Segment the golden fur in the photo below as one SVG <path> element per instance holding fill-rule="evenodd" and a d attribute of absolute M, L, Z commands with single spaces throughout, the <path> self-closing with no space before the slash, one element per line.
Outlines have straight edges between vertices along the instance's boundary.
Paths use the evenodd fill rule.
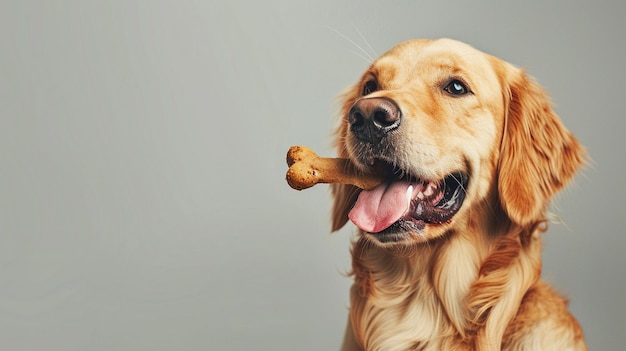
<path fill-rule="evenodd" d="M 351 158 L 357 167 L 367 168 L 369 164 L 359 161 L 359 142 L 349 130 L 348 111 L 363 95 L 364 83 L 374 80 L 379 87 L 367 97 L 383 97 L 393 100 L 402 112 L 402 125 L 395 133 L 391 159 L 395 166 L 422 179 L 440 179 L 447 173 L 461 169 L 471 175 L 462 207 L 449 222 L 426 226 L 423 230 L 412 232 L 398 242 L 379 242 L 375 235 L 361 231 L 352 249 L 354 285 L 351 290 L 350 315 L 342 350 L 586 350 L 581 328 L 566 307 L 567 302 L 541 280 L 541 234 L 547 227 L 546 208 L 552 196 L 565 185 L 584 162 L 585 152 L 553 111 L 544 90 L 522 70 L 457 41 L 441 39 L 408 41 L 397 46 L 375 61 L 357 84 L 343 95 L 342 120 L 336 132 L 338 156 Z M 343 227 L 360 190 L 354 186 L 334 184 L 332 190 L 334 201 L 332 221 L 333 231 Z M 472 94 L 454 98 L 442 91 L 443 84 L 451 78 L 460 79 L 469 86 Z"/>

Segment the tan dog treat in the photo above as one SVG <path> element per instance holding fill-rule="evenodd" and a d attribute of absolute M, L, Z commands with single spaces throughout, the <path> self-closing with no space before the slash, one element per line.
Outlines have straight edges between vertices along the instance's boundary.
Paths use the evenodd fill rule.
<path fill-rule="evenodd" d="M 380 174 L 376 174 L 366 173 L 356 168 L 350 160 L 345 158 L 324 158 L 319 156 L 309 148 L 304 146 L 292 146 L 287 153 L 287 163 L 289 167 L 286 175 L 286 179 L 288 183 L 293 189 L 302 190 L 310 187 L 318 183 L 337 183 L 354 185 L 362 189 L 369 190 L 374 188 L 385 180 L 384 175 Z"/>

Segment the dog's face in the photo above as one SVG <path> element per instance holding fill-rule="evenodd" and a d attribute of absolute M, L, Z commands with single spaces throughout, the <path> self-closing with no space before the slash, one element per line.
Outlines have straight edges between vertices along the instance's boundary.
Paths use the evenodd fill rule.
<path fill-rule="evenodd" d="M 454 228 L 467 227 L 471 209 L 480 206 L 501 206 L 513 221 L 523 225 L 537 217 L 548 199 L 573 173 L 581 161 L 580 148 L 552 112 L 544 93 L 519 70 L 508 64 L 460 42 L 442 39 L 437 41 L 417 40 L 400 44 L 375 61 L 353 88 L 344 97 L 343 121 L 338 130 L 338 146 L 341 156 L 349 157 L 363 171 L 373 167 L 386 168 L 391 175 L 388 181 L 374 190 L 360 192 L 349 186 L 334 186 L 333 191 L 335 197 L 334 230 L 342 226 L 349 218 L 372 241 L 381 245 L 390 245 L 418 243 L 442 236 Z M 532 171 L 526 162 L 550 162 L 535 149 L 524 161 L 524 153 L 533 148 L 534 134 L 554 133 L 546 138 L 572 139 L 565 142 L 576 153 L 572 171 L 562 172 L 560 164 L 552 169 Z M 567 148 L 559 141 L 546 140 L 548 147 Z M 511 172 L 500 172 L 501 167 L 525 168 Z M 521 176 L 531 177 L 525 182 L 513 178 Z M 533 131 L 534 127 L 543 128 L 549 131 Z M 541 182 L 550 183 L 546 190 Z M 539 112 L 522 111 L 533 108 Z M 502 143 L 513 143 L 510 148 Z M 491 216 L 498 211 L 492 208 Z M 542 193 L 540 199 L 535 192 Z"/>

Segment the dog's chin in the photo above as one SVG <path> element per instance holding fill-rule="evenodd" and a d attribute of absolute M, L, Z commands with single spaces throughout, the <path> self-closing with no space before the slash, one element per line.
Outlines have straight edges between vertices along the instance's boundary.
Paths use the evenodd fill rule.
<path fill-rule="evenodd" d="M 436 224 L 428 224 L 422 221 L 399 220 L 384 230 L 376 233 L 362 231 L 362 235 L 373 244 L 383 248 L 400 248 L 418 245 L 432 241 L 444 236 L 448 232 L 451 222 Z"/>

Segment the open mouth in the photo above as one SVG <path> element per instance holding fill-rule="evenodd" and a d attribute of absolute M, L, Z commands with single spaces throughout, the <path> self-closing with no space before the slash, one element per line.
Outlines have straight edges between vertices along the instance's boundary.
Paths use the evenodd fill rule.
<path fill-rule="evenodd" d="M 350 220 L 358 227 L 365 232 L 381 234 L 391 234 L 410 231 L 420 231 L 427 225 L 436 225 L 449 222 L 459 210 L 465 198 L 466 190 L 469 178 L 465 172 L 454 172 L 437 181 L 429 181 L 412 178 L 408 179 L 392 179 L 369 191 L 362 190 L 349 216 Z"/>

